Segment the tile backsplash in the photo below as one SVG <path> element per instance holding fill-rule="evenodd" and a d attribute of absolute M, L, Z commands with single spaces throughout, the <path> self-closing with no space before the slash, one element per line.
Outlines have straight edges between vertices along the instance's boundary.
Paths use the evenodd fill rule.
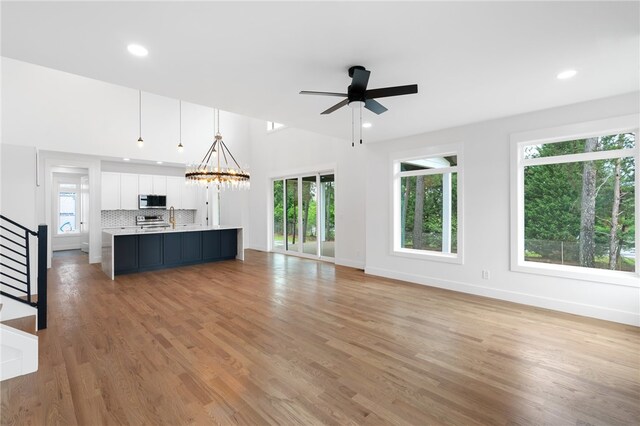
<path fill-rule="evenodd" d="M 101 210 L 101 222 L 102 228 L 136 226 L 136 216 L 141 215 L 160 215 L 164 217 L 164 220 L 168 222 L 169 218 L 169 210 Z M 196 210 L 175 210 L 176 224 L 191 224 L 195 223 Z"/>

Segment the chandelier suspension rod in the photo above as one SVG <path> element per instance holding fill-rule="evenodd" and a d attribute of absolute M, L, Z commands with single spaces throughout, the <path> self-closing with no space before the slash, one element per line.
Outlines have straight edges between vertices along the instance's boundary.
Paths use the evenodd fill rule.
<path fill-rule="evenodd" d="M 204 165 L 206 167 L 212 154 L 215 150 L 216 142 L 218 141 L 214 141 L 214 142 L 209 149 L 203 158 L 199 166 L 200 167 L 202 167 Z"/>
<path fill-rule="evenodd" d="M 226 145 L 222 139 L 221 142 L 224 148 L 229 154 L 230 158 L 231 157 L 238 169 L 242 169 L 241 167 L 231 152 Z M 225 157 L 225 162 L 226 160 L 226 155 Z"/>

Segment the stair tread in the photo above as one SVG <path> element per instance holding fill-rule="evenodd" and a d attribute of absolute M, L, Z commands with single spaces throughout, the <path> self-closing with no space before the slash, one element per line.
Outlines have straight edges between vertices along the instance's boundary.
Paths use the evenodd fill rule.
<path fill-rule="evenodd" d="M 34 315 L 3 321 L 1 323 L 8 326 L 22 331 L 31 334 L 36 335 L 36 316 Z"/>
<path fill-rule="evenodd" d="M 0 360 L 0 364 L 5 364 L 13 361 L 22 358 L 22 351 L 17 348 L 2 344 L 4 345 L 0 345 L 1 349 L 2 357 Z"/>

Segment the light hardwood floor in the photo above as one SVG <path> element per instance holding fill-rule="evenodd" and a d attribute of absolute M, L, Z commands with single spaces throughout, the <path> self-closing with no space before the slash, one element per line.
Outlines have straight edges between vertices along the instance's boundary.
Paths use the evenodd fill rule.
<path fill-rule="evenodd" d="M 251 424 L 546 424 L 637 425 L 640 418 L 640 331 L 636 328 L 370 276 L 359 271 L 294 257 L 248 251 L 246 262 L 230 261 L 119 277 L 112 283 L 96 265 L 85 265 L 86 258 L 75 256 L 56 257 L 49 273 L 49 329 L 40 332 L 40 371 L 1 383 L 2 425 L 81 424 Z"/>

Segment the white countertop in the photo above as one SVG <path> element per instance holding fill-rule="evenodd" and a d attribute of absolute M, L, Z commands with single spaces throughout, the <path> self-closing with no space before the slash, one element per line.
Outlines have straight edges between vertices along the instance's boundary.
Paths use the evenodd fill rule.
<path fill-rule="evenodd" d="M 243 229 L 239 226 L 217 226 L 217 227 L 197 225 L 179 225 L 174 229 L 170 227 L 166 228 L 150 228 L 142 229 L 139 227 L 106 228 L 102 232 L 115 236 L 122 235 L 133 235 L 144 234 L 165 233 L 188 232 L 235 229 Z"/>

